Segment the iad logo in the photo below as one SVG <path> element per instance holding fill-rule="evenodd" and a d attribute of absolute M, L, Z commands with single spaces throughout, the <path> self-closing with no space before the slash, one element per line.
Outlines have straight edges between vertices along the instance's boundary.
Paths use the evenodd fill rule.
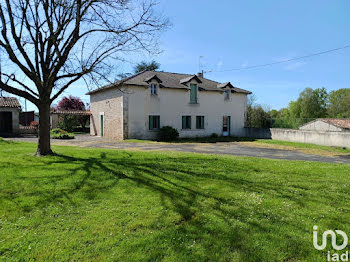
<path fill-rule="evenodd" d="M 331 242 L 333 249 L 340 251 L 347 247 L 348 243 L 348 238 L 345 232 L 344 232 L 340 230 L 335 230 L 335 232 L 331 230 L 328 230 L 323 233 L 322 238 L 322 242 L 320 246 L 318 243 L 318 226 L 315 225 L 313 228 L 314 229 L 313 234 L 313 243 L 314 247 L 318 250 L 323 250 L 326 248 L 327 244 L 327 237 L 331 235 Z M 341 254 L 335 253 L 331 254 L 329 250 L 327 256 L 328 261 L 349 261 L 348 251 L 345 253 Z M 337 234 L 343 237 L 343 243 L 340 245 L 337 244 Z"/>

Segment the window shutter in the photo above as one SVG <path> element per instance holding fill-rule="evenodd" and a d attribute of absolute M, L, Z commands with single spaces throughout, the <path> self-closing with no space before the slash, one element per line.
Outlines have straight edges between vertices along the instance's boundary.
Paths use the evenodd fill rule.
<path fill-rule="evenodd" d="M 149 130 L 152 130 L 153 128 L 153 116 L 149 116 Z"/>
<path fill-rule="evenodd" d="M 185 129 L 186 127 L 186 117 L 184 116 L 182 116 L 182 129 Z"/>
<path fill-rule="evenodd" d="M 188 124 L 188 128 L 191 129 L 191 124 L 192 120 L 191 122 L 191 116 L 188 116 L 189 123 Z"/>
<path fill-rule="evenodd" d="M 156 128 L 159 129 L 160 127 L 160 116 L 157 116 L 156 119 Z"/>
<path fill-rule="evenodd" d="M 196 85 L 192 84 L 190 84 L 190 103 L 197 103 L 197 89 Z"/>
<path fill-rule="evenodd" d="M 202 116 L 201 119 L 201 128 L 204 129 L 204 116 Z"/>
<path fill-rule="evenodd" d="M 196 118 L 196 128 L 199 129 L 200 127 L 200 118 L 198 115 Z"/>

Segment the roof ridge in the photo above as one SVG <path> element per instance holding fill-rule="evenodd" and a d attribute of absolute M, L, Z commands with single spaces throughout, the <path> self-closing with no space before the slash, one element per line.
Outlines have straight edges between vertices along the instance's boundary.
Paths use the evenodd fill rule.
<path fill-rule="evenodd" d="M 153 72 L 158 72 L 172 74 L 184 75 L 188 76 L 192 76 L 196 75 L 198 76 L 197 74 L 193 74 L 179 73 L 175 72 L 159 71 L 151 71 Z M 220 83 L 218 84 L 222 83 L 205 77 L 199 77 L 216 83 Z M 152 70 L 148 70 L 150 71 Z"/>

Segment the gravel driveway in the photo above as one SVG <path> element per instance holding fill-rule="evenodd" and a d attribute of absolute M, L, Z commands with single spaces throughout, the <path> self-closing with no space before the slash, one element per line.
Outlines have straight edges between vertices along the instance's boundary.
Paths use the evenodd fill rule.
<path fill-rule="evenodd" d="M 241 156 L 247 156 L 264 158 L 279 159 L 292 160 L 313 161 L 331 163 L 341 163 L 350 164 L 350 155 L 331 157 L 320 156 L 302 153 L 298 151 L 290 150 L 284 150 L 278 149 L 247 146 L 234 142 L 206 143 L 153 143 L 139 142 L 115 141 L 104 138 L 85 135 L 77 135 L 75 140 L 52 140 L 52 145 L 62 145 L 97 148 L 118 149 L 150 151 L 169 151 L 188 152 L 212 154 L 217 154 Z M 27 137 L 22 138 L 5 138 L 8 140 L 30 142 L 37 142 L 37 138 Z"/>

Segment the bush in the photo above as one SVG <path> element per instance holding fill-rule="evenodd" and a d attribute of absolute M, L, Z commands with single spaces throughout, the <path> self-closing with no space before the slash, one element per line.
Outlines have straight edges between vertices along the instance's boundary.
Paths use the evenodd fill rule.
<path fill-rule="evenodd" d="M 58 123 L 58 127 L 69 132 L 73 132 L 74 127 L 77 126 L 78 126 L 79 122 L 78 121 L 77 116 L 73 115 L 66 115 L 64 116 L 60 116 Z"/>
<path fill-rule="evenodd" d="M 59 128 L 55 128 L 50 131 L 51 138 L 56 139 L 73 139 L 75 138 L 73 134 L 63 130 Z"/>
<path fill-rule="evenodd" d="M 212 133 L 210 137 L 211 138 L 218 138 L 218 134 L 214 133 Z"/>
<path fill-rule="evenodd" d="M 179 133 L 178 133 L 177 129 L 174 128 L 170 126 L 165 126 L 161 128 L 160 128 L 158 132 L 158 139 L 161 141 L 171 141 L 175 140 L 179 137 Z"/>

